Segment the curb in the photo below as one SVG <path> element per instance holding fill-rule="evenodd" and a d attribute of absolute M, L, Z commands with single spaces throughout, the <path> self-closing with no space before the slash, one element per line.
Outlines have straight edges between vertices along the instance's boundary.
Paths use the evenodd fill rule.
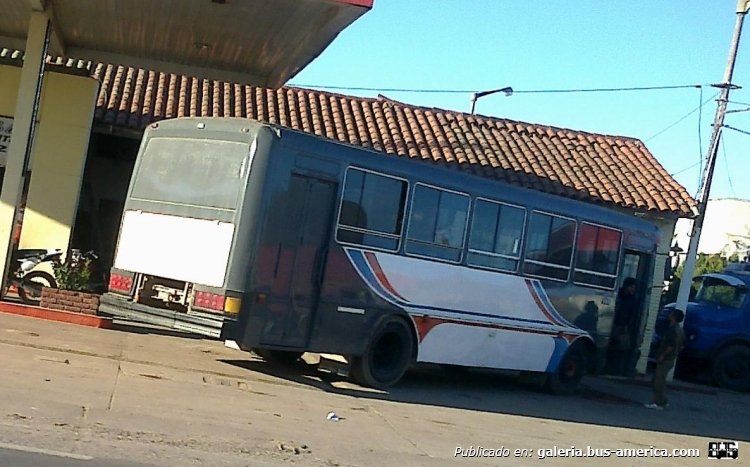
<path fill-rule="evenodd" d="M 0 312 L 47 320 L 55 321 L 97 328 L 108 329 L 112 327 L 112 319 L 104 317 L 97 316 L 57 310 L 33 306 L 17 304 L 5 302 L 0 302 Z"/>

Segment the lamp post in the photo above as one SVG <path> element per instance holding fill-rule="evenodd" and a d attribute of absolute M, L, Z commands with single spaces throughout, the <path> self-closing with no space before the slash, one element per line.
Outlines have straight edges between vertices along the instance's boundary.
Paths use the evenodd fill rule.
<path fill-rule="evenodd" d="M 743 24 L 745 16 L 750 8 L 750 0 L 739 0 L 736 11 L 737 17 L 724 76 L 722 83 L 716 86 L 722 89 L 718 104 L 713 127 L 712 135 L 698 200 L 698 214 L 693 223 L 688 250 L 684 264 L 684 268 L 676 303 L 676 308 L 685 312 L 687 308 L 689 293 L 695 268 L 699 240 L 705 216 L 716 159 L 730 90 L 737 87 L 731 84 Z"/>
<path fill-rule="evenodd" d="M 505 93 L 506 97 L 512 95 L 513 91 L 512 87 L 506 87 L 498 89 L 473 93 L 471 100 L 471 114 L 475 114 L 475 109 L 476 101 L 480 98 L 489 95 L 501 92 Z"/>

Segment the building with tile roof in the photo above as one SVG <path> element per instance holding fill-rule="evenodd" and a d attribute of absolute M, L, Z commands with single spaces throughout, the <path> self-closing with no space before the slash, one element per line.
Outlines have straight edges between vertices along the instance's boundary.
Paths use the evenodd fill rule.
<path fill-rule="evenodd" d="M 600 205 L 650 219 L 660 226 L 663 236 L 656 262 L 653 286 L 649 288 L 648 320 L 643 345 L 648 346 L 663 279 L 661 272 L 667 259 L 676 219 L 695 216 L 696 201 L 666 171 L 640 140 L 628 137 L 598 134 L 441 109 L 416 106 L 383 97 L 366 98 L 292 87 L 270 88 L 102 63 L 55 59 L 50 62 L 55 67 L 89 75 L 100 82 L 93 118 L 93 131 L 81 194 L 73 243 L 80 247 L 101 251 L 105 264 L 112 259 L 123 205 L 140 137 L 145 127 L 158 120 L 188 116 L 251 118 L 309 133 L 346 144 L 382 151 L 385 157 L 401 157 L 463 171 L 514 185 Z M 0 60 L 6 63 L 21 62 L 20 54 L 0 49 Z M 638 365 L 645 368 L 645 360 Z"/>
<path fill-rule="evenodd" d="M 374 149 L 390 155 L 413 158 L 521 186 L 571 198 L 673 217 L 692 217 L 695 202 L 683 187 L 672 178 L 640 140 L 628 137 L 603 135 L 434 108 L 418 107 L 383 97 L 365 98 L 290 87 L 274 89 L 162 73 L 107 64 L 96 64 L 91 72 L 101 83 L 95 114 L 95 123 L 141 132 L 150 123 L 167 118 L 199 116 L 250 118 L 291 128 L 352 145 Z"/>

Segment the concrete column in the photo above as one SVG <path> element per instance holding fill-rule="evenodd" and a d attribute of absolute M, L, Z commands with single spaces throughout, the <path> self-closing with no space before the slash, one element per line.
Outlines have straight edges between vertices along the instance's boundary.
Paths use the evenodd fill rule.
<path fill-rule="evenodd" d="M 4 266 L 3 271 L 7 271 L 11 245 L 11 238 L 14 227 L 14 220 L 17 207 L 21 199 L 27 162 L 33 137 L 34 120 L 42 83 L 44 66 L 50 31 L 50 22 L 46 13 L 32 10 L 30 18 L 25 54 L 15 111 L 13 128 L 0 198 L 0 265 Z M 2 280 L 4 285 L 7 274 L 3 274 Z"/>

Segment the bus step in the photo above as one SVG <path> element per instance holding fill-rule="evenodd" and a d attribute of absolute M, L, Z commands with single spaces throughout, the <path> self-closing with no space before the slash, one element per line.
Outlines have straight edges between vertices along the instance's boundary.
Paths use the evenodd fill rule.
<path fill-rule="evenodd" d="M 343 356 L 331 354 L 320 354 L 320 360 L 318 366 L 319 370 L 343 377 L 348 378 L 350 374 L 350 367 L 348 361 Z"/>

